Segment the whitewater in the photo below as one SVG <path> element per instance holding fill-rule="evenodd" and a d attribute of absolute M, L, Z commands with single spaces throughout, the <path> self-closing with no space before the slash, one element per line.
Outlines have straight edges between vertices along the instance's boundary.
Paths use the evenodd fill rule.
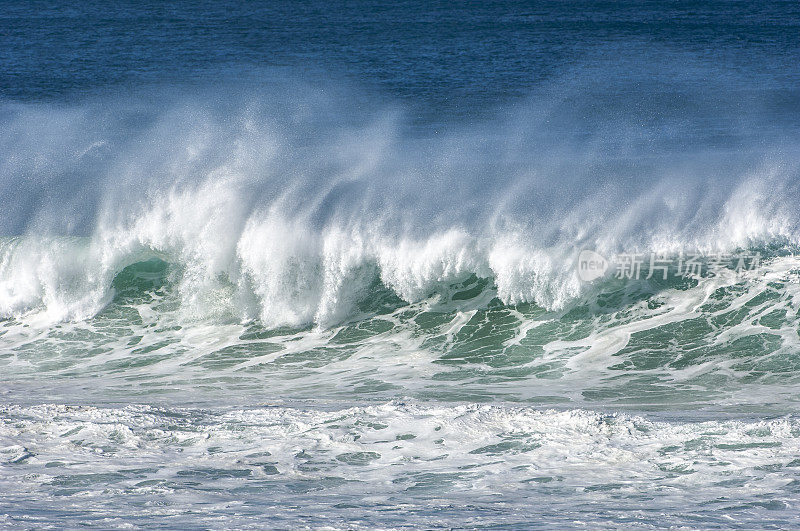
<path fill-rule="evenodd" d="M 561 113 L 555 102 L 529 101 L 524 121 L 509 115 L 445 134 L 422 136 L 396 111 L 345 112 L 345 103 L 293 85 L 292 96 L 229 88 L 212 98 L 155 90 L 147 100 L 103 98 L 70 106 L 7 103 L 2 110 L 3 196 L 21 198 L 8 206 L 0 248 L 0 301 L 4 407 L 1 427 L 6 523 L 42 523 L 45 513 L 75 524 L 120 525 L 142 510 L 141 522 L 190 525 L 197 506 L 217 526 L 259 524 L 266 506 L 273 525 L 322 525 L 331 506 L 335 525 L 476 525 L 480 522 L 577 524 L 599 503 L 593 526 L 631 521 L 688 526 L 695 519 L 728 526 L 720 511 L 740 522 L 788 522 L 795 510 L 796 402 L 798 335 L 797 143 L 790 137 L 736 151 L 688 143 L 661 130 L 655 148 L 621 125 L 610 137 L 607 124 L 593 123 L 588 135 L 552 134 Z M 759 252 L 764 258 L 754 270 L 705 272 L 693 277 L 580 279 L 576 259 L 582 248 L 602 252 Z M 92 501 L 88 514 L 58 500 Z M 525 502 L 532 496 L 545 507 L 535 510 Z"/>
<path fill-rule="evenodd" d="M 674 128 L 681 115 L 653 124 L 627 123 L 638 117 L 615 115 L 585 118 L 576 133 L 573 114 L 594 105 L 584 86 L 561 87 L 558 96 L 543 93 L 510 116 L 428 137 L 415 133 L 399 112 L 362 102 L 357 110 L 317 89 L 287 82 L 269 91 L 252 93 L 237 87 L 216 90 L 152 91 L 138 98 L 103 99 L 65 108 L 36 104 L 8 104 L 3 107 L 2 172 L 6 207 L 0 256 L 1 316 L 16 317 L 36 313 L 46 320 L 85 319 L 97 314 L 111 300 L 113 280 L 127 267 L 155 259 L 174 266 L 174 284 L 188 318 L 256 319 L 269 326 L 331 325 L 348 317 L 376 281 L 410 304 L 472 275 L 490 280 L 503 304 L 532 303 L 547 309 L 560 309 L 586 292 L 576 275 L 575 259 L 582 248 L 606 254 L 628 252 L 730 251 L 763 248 L 793 249 L 798 240 L 797 181 L 800 157 L 795 136 L 759 137 L 756 145 L 748 132 L 761 126 L 758 116 L 712 107 L 726 145 L 697 141 L 698 131 Z"/>

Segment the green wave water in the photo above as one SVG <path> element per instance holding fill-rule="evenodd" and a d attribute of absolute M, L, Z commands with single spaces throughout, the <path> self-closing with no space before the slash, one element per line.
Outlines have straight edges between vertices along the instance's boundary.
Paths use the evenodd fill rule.
<path fill-rule="evenodd" d="M 240 322 L 222 312 L 222 321 L 186 315 L 178 288 L 185 271 L 158 258 L 132 264 L 113 277 L 111 301 L 93 317 L 83 321 L 38 325 L 35 317 L 10 318 L 2 322 L 3 376 L 12 385 L 26 386 L 28 393 L 43 393 L 67 383 L 75 399 L 84 402 L 142 398 L 204 402 L 224 395 L 226 401 L 250 404 L 268 396 L 284 399 L 389 400 L 400 398 L 445 401 L 508 401 L 550 406 L 607 407 L 661 410 L 758 411 L 784 415 L 795 408 L 794 387 L 797 383 L 797 294 L 798 262 L 792 254 L 768 256 L 761 268 L 741 274 L 729 269 L 714 275 L 644 280 L 608 278 L 561 310 L 547 310 L 532 303 L 504 305 L 492 280 L 471 275 L 460 282 L 444 286 L 418 302 L 407 303 L 375 277 L 346 321 L 335 326 L 268 327 L 256 320 Z"/>

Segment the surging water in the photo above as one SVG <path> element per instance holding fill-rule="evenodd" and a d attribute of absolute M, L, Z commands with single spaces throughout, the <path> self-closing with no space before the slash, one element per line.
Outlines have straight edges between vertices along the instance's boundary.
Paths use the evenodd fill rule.
<path fill-rule="evenodd" d="M 420 406 L 391 402 L 383 405 L 332 410 L 280 407 L 230 410 L 162 409 L 134 406 L 118 409 L 58 406 L 4 407 L 0 435 L 23 432 L 20 442 L 39 441 L 35 457 L 22 445 L 3 448 L 5 497 L 15 505 L 7 507 L 6 522 L 14 522 L 22 512 L 53 515 L 66 524 L 90 523 L 106 526 L 160 522 L 176 527 L 203 520 L 204 525 L 241 527 L 247 525 L 300 526 L 474 526 L 490 521 L 503 525 L 580 525 L 589 520 L 594 526 L 641 525 L 782 526 L 792 519 L 800 426 L 788 419 L 753 422 L 721 420 L 681 424 L 573 410 L 560 412 L 496 406 Z"/>

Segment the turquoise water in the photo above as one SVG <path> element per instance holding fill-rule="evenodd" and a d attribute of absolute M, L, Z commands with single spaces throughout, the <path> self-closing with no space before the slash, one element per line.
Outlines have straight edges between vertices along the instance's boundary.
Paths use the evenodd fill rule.
<path fill-rule="evenodd" d="M 792 527 L 798 515 L 800 246 L 798 10 L 792 2 L 638 3 L 361 4 L 333 7 L 314 2 L 262 7 L 223 2 L 69 7 L 57 2 L 11 3 L 0 17 L 0 522 L 10 527 L 322 527 L 342 528 L 471 527 Z"/>

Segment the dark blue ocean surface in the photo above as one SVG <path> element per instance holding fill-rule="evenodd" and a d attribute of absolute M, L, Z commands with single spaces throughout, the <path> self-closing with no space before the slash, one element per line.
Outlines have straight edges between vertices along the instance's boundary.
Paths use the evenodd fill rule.
<path fill-rule="evenodd" d="M 193 80 L 203 83 L 224 83 L 233 71 L 270 67 L 289 68 L 295 75 L 338 76 L 432 112 L 463 116 L 525 96 L 545 81 L 589 68 L 600 86 L 632 72 L 642 91 L 650 91 L 659 79 L 677 76 L 730 98 L 755 86 L 773 96 L 777 105 L 797 105 L 800 82 L 800 5 L 792 0 L 755 2 L 743 1 L 699 2 L 676 1 L 418 2 L 210 2 L 4 2 L 0 17 L 0 97 L 21 101 L 63 100 L 116 87 L 135 88 L 145 84 Z M 698 72 L 684 71 L 694 63 L 705 68 Z"/>

